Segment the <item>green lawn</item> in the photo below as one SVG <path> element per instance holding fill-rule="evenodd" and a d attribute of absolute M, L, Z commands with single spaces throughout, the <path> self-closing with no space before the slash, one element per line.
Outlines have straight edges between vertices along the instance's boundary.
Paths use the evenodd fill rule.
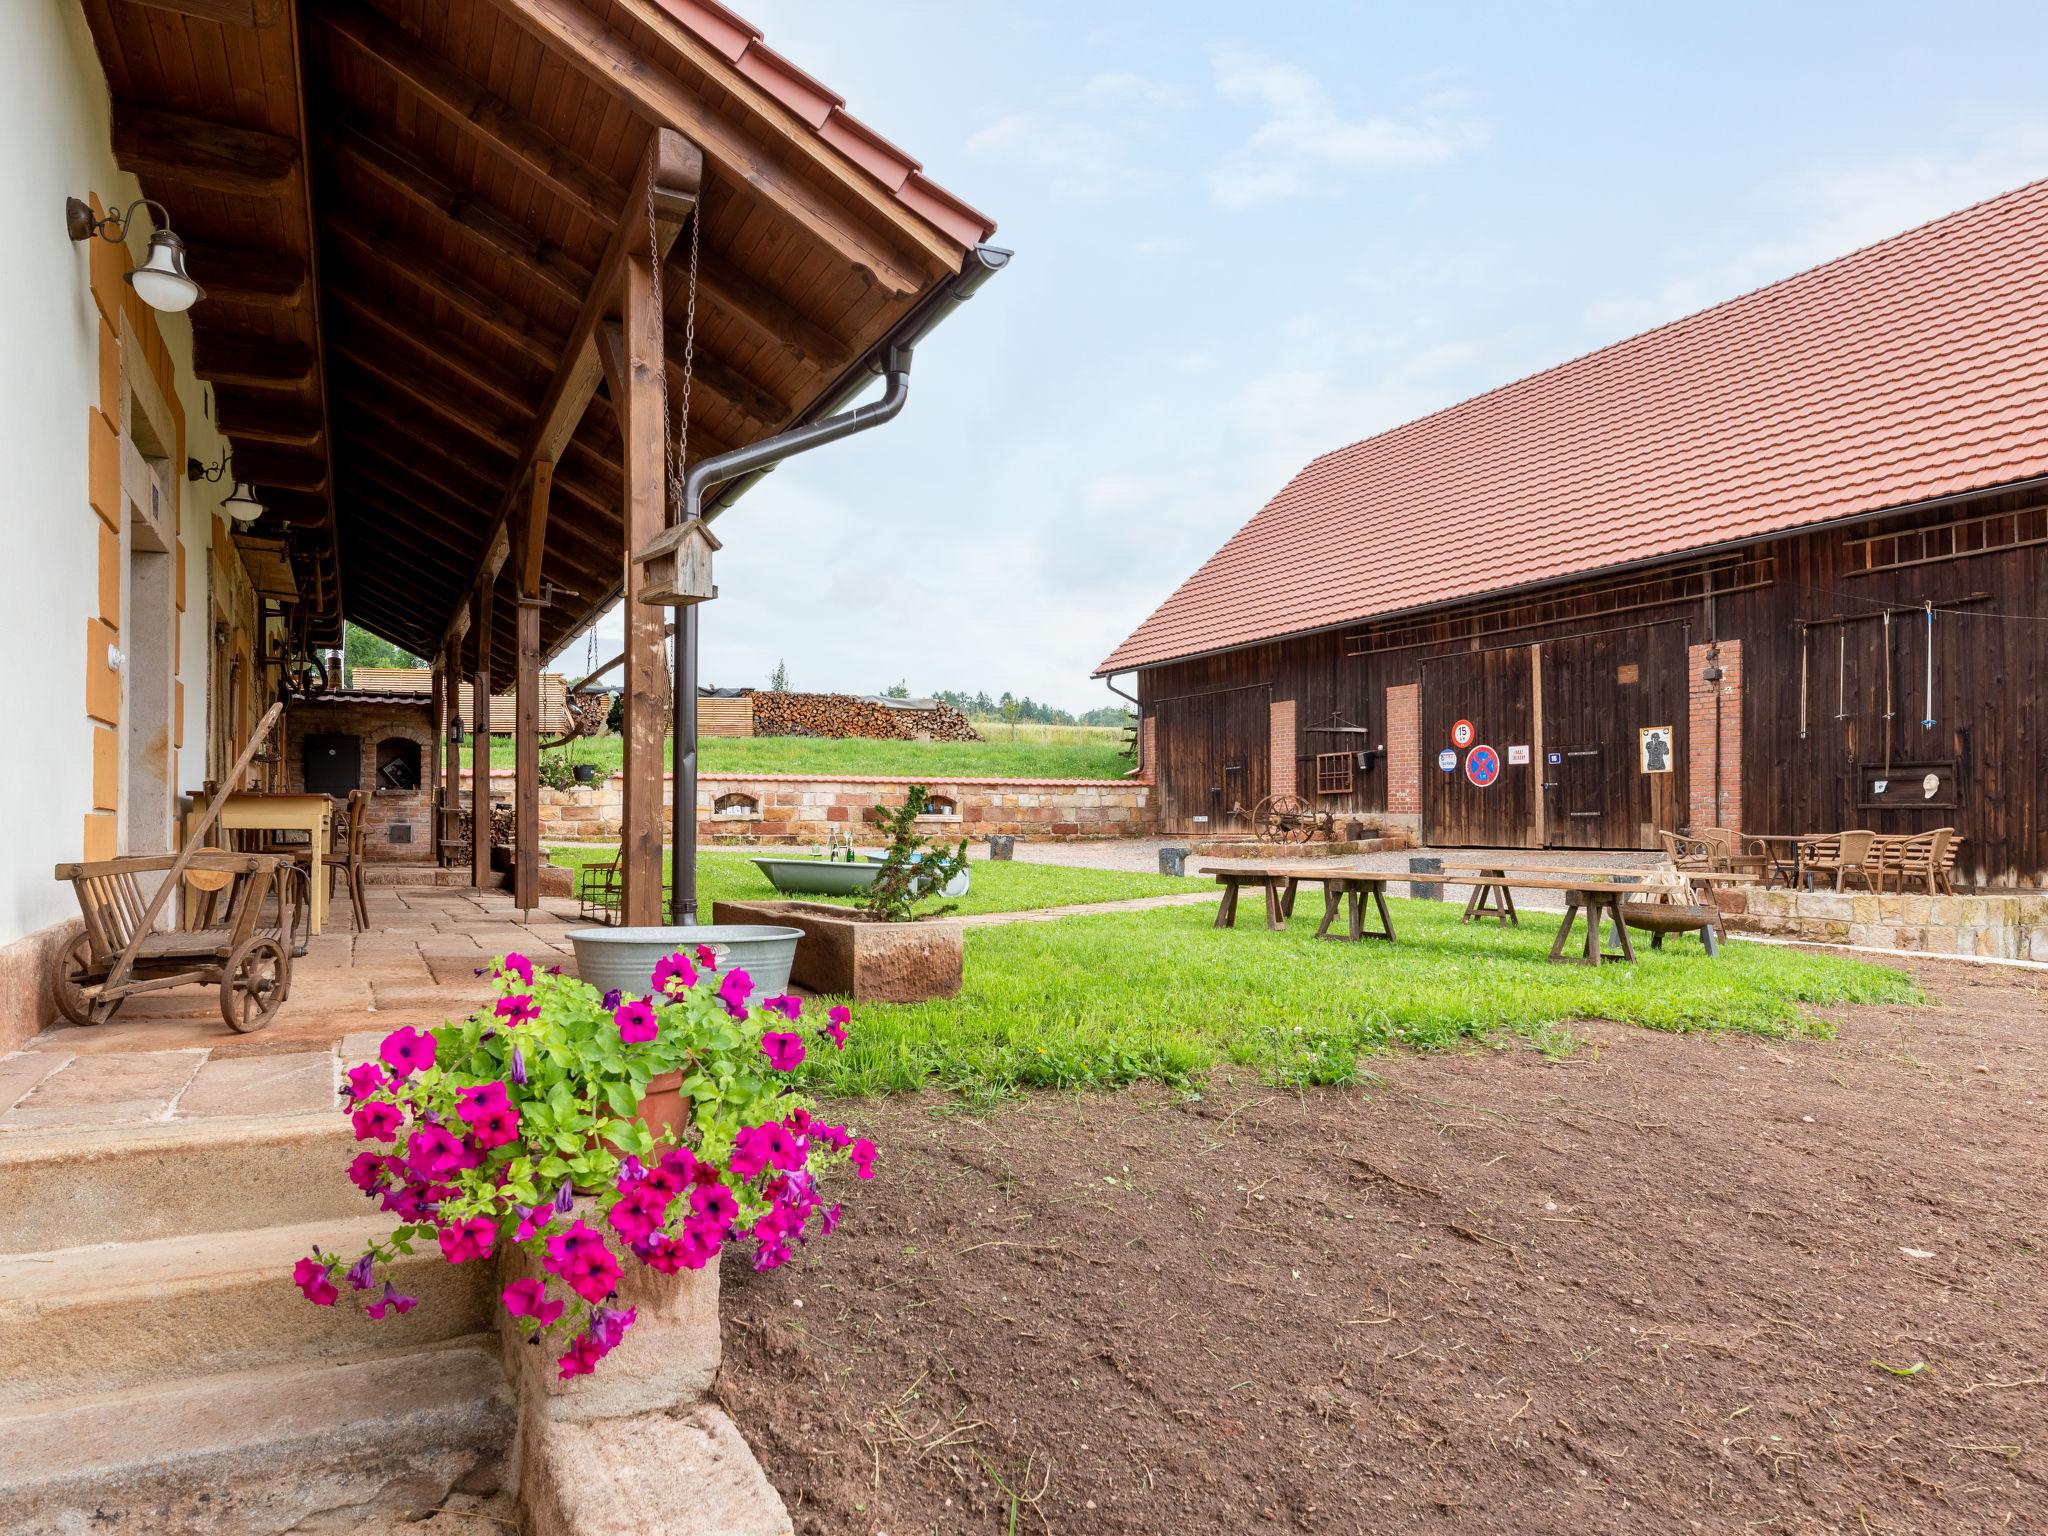
<path fill-rule="evenodd" d="M 1400 1049 L 1432 1050 L 1516 1040 L 1559 1055 L 1573 1049 L 1572 1020 L 1602 1018 L 1663 1030 L 1737 1030 L 1772 1036 L 1828 1033 L 1805 1004 L 1917 1001 L 1918 987 L 1901 972 L 1843 957 L 1733 942 L 1712 962 L 1689 935 L 1653 952 L 1642 938 L 1638 965 L 1589 969 L 1546 962 L 1557 917 L 1526 912 L 1520 929 L 1461 924 L 1455 905 L 1392 901 L 1399 945 L 1317 942 L 1308 901 L 1285 931 L 1271 934 L 1250 917 L 1228 932 L 1214 931 L 1206 904 L 968 930 L 965 990 L 957 999 L 911 1006 L 857 1006 L 853 1043 L 842 1053 L 815 1050 L 802 1070 L 817 1092 L 860 1096 L 942 1086 L 981 1100 L 1032 1087 L 1109 1087 L 1141 1079 L 1186 1084 L 1221 1062 L 1250 1066 L 1268 1080 L 1289 1086 L 1350 1083 L 1361 1076 L 1360 1058 Z"/>
<path fill-rule="evenodd" d="M 961 743 L 784 737 L 708 738 L 700 743 L 700 773 L 778 773 L 828 775 L 896 775 L 931 778 L 996 777 L 1115 779 L 1130 771 L 1133 762 L 1118 752 L 1112 731 L 1093 741 L 1035 741 L 1022 736 L 1012 742 L 1000 726 L 988 728 L 996 739 L 975 743 Z M 606 774 L 619 768 L 623 741 L 615 736 L 578 741 L 560 751 L 572 762 L 589 762 Z M 509 737 L 492 738 L 492 766 L 513 767 L 513 744 Z"/>
<path fill-rule="evenodd" d="M 971 892 L 956 904 L 957 915 L 1041 908 L 1216 889 L 1210 880 L 1017 862 L 977 861 L 971 866 Z M 746 853 L 722 849 L 703 849 L 699 857 L 699 895 L 701 908 L 708 914 L 712 901 L 774 898 L 778 894 Z M 559 847 L 549 850 L 554 863 L 568 867 L 609 860 L 617 850 L 610 847 Z M 803 850 L 763 848 L 754 852 L 795 856 Z M 805 899 L 849 902 L 850 898 L 810 897 Z"/>

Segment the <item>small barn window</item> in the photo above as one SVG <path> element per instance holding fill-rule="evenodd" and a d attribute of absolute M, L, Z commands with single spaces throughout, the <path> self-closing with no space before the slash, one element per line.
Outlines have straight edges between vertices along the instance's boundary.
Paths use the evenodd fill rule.
<path fill-rule="evenodd" d="M 718 796 L 714 801 L 714 816 L 721 819 L 752 820 L 758 815 L 759 803 L 755 798 L 745 794 L 735 792 Z"/>
<path fill-rule="evenodd" d="M 960 815 L 958 804 L 956 800 L 945 795 L 934 794 L 927 796 L 926 809 L 919 820 L 958 820 Z"/>
<path fill-rule="evenodd" d="M 409 738 L 393 737 L 379 742 L 377 749 L 376 788 L 406 791 L 417 789 L 421 782 L 421 748 L 418 742 Z"/>
<path fill-rule="evenodd" d="M 1315 759 L 1315 790 L 1318 795 L 1340 795 L 1352 793 L 1354 789 L 1355 756 L 1352 752 L 1318 753 Z"/>

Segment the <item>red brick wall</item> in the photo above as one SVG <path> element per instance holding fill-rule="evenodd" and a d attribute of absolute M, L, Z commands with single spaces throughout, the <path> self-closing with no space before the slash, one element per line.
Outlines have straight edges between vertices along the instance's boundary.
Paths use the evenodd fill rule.
<path fill-rule="evenodd" d="M 1387 791 L 1387 810 L 1390 815 L 1419 816 L 1421 792 L 1420 725 L 1419 684 L 1407 684 L 1387 688 L 1385 708 Z"/>
<path fill-rule="evenodd" d="M 1299 794 L 1297 779 L 1298 748 L 1296 726 L 1296 703 L 1292 700 L 1273 700 L 1269 705 L 1270 793 L 1275 796 Z"/>
<path fill-rule="evenodd" d="M 1740 641 L 1725 640 L 1718 643 L 1718 662 L 1725 675 L 1711 683 L 1704 675 L 1713 658 L 1709 644 L 1688 646 L 1689 713 L 1688 756 L 1689 765 L 1688 810 L 1692 831 L 1716 825 L 1739 831 L 1742 827 L 1742 654 Z M 1717 695 L 1720 701 L 1720 765 L 1718 809 L 1715 794 L 1715 711 Z"/>
<path fill-rule="evenodd" d="M 359 785 L 374 791 L 367 817 L 366 854 L 373 861 L 431 861 L 433 833 L 429 797 L 424 787 L 428 759 L 437 744 L 426 706 L 415 704 L 350 704 L 304 704 L 287 712 L 283 787 L 290 792 L 304 792 L 304 738 L 310 734 L 347 734 L 359 737 L 361 746 Z M 408 738 L 420 747 L 422 788 L 402 792 L 378 785 L 378 744 L 390 738 Z M 393 828 L 410 828 L 410 842 L 392 842 Z"/>

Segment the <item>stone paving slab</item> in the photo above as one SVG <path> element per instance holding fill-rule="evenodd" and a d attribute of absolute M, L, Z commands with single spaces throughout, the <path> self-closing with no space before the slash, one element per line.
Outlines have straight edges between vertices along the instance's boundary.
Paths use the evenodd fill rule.
<path fill-rule="evenodd" d="M 324 1050 L 207 1060 L 175 1103 L 176 1118 L 195 1118 L 228 1115 L 260 1116 L 309 1113 L 333 1108 L 336 1096 L 336 1073 L 333 1052 Z"/>
<path fill-rule="evenodd" d="M 23 1051 L 0 1057 L 0 1113 L 9 1109 L 51 1073 L 71 1062 L 72 1056 L 64 1051 Z"/>
<path fill-rule="evenodd" d="M 66 1127 L 90 1127 L 162 1119 L 207 1058 L 203 1049 L 81 1055 L 45 1078 L 0 1117 L 0 1130 Z"/>

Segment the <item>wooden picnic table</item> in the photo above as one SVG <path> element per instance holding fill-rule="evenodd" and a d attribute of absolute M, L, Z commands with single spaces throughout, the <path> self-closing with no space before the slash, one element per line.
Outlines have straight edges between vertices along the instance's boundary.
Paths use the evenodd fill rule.
<path fill-rule="evenodd" d="M 1267 928 L 1281 930 L 1291 917 L 1299 884 L 1306 881 L 1323 885 L 1325 909 L 1314 937 L 1358 941 L 1369 937 L 1395 943 L 1396 936 L 1385 898 L 1385 886 L 1394 874 L 1340 866 L 1306 866 L 1296 863 L 1204 867 L 1224 888 L 1214 924 L 1216 928 L 1234 928 L 1240 889 L 1247 885 L 1260 885 L 1265 893 Z M 1363 927 L 1363 902 L 1370 896 L 1381 924 L 1377 931 Z M 1340 935 L 1329 932 L 1341 910 L 1347 913 L 1346 931 Z"/>
<path fill-rule="evenodd" d="M 1464 921 L 1493 914 L 1502 925 L 1519 924 L 1511 890 L 1556 890 L 1566 893 L 1565 914 L 1548 957 L 1554 962 L 1598 965 L 1608 960 L 1636 961 L 1624 907 L 1631 895 L 1674 892 L 1670 871 L 1637 869 L 1590 869 L 1568 866 L 1518 866 L 1502 861 L 1455 862 L 1442 873 L 1420 873 L 1404 876 L 1415 883 L 1471 884 Z M 1564 952 L 1573 927 L 1583 918 L 1585 932 L 1577 957 Z M 1603 953 L 1602 929 L 1611 921 L 1616 935 L 1616 953 Z M 1704 939 L 1710 954 L 1716 952 L 1716 942 Z M 1649 904 L 1638 904 L 1638 916 L 1645 915 Z M 1690 871 L 1680 874 L 1689 883 L 1696 878 Z M 1709 880 L 1730 878 L 1717 872 Z"/>

